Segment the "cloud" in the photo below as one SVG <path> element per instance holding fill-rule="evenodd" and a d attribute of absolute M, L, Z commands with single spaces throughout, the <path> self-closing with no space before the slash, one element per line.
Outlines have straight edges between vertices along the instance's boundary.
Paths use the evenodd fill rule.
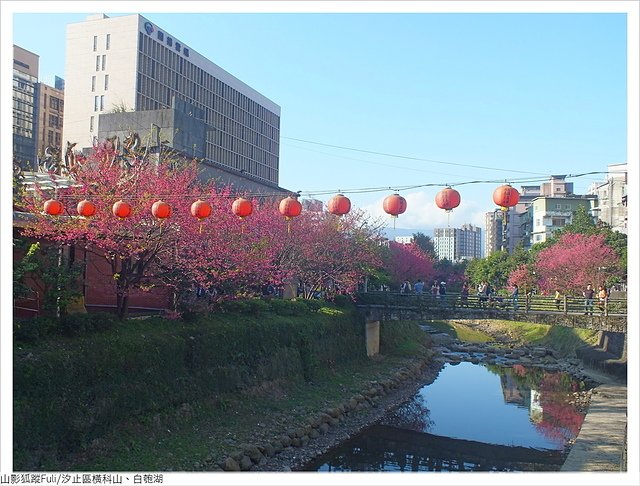
<path fill-rule="evenodd" d="M 449 213 L 437 207 L 434 200 L 434 195 L 424 190 L 410 193 L 401 194 L 407 201 L 407 209 L 404 214 L 399 215 L 395 225 L 403 228 L 421 230 L 448 227 L 460 227 L 464 224 L 471 224 L 484 230 L 485 222 L 485 211 L 476 201 L 462 200 L 459 206 Z M 386 194 L 373 203 L 360 207 L 374 218 L 380 218 L 392 221 L 391 217 L 383 211 L 383 202 Z"/>

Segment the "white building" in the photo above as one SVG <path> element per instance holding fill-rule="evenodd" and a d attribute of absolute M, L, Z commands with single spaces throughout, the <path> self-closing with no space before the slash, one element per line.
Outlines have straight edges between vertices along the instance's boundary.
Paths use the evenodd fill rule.
<path fill-rule="evenodd" d="M 470 260 L 476 258 L 481 258 L 481 228 L 466 224 L 459 228 L 438 228 L 434 229 L 434 236 L 433 240 L 435 252 L 439 259 L 447 259 L 453 261 Z"/>
<path fill-rule="evenodd" d="M 413 243 L 414 239 L 413 236 L 396 236 L 395 238 L 395 242 L 403 244 L 409 244 Z"/>
<path fill-rule="evenodd" d="M 613 164 L 608 165 L 608 172 L 606 181 L 592 184 L 589 189 L 588 194 L 597 196 L 597 206 L 592 209 L 595 217 L 601 221 L 610 225 L 613 230 L 627 234 L 627 163 Z"/>
<path fill-rule="evenodd" d="M 197 52 L 189 45 L 138 14 L 110 18 L 101 14 L 90 16 L 84 21 L 67 25 L 66 41 L 64 141 L 77 142 L 76 150 L 90 148 L 97 139 L 101 115 L 112 112 L 160 110 L 173 107 L 175 99 L 195 107 L 193 116 L 202 116 L 207 129 L 203 139 L 205 159 L 226 168 L 251 175 L 263 181 L 278 184 L 280 121 L 280 107 Z M 148 126 L 128 128 L 146 130 Z"/>

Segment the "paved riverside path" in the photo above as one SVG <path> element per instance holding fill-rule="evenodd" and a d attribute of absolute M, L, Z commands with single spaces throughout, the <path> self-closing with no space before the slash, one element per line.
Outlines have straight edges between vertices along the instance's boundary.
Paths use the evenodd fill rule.
<path fill-rule="evenodd" d="M 588 471 L 592 472 L 605 471 L 614 471 L 618 472 L 627 470 L 623 458 L 626 441 L 627 407 L 627 384 L 621 383 L 607 382 L 593 389 L 588 411 L 576 441 L 570 451 L 561 471 Z"/>

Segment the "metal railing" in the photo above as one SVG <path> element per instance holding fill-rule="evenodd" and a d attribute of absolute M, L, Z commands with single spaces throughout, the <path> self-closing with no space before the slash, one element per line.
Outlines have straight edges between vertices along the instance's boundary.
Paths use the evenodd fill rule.
<path fill-rule="evenodd" d="M 563 296 L 558 301 L 554 297 L 534 294 L 520 295 L 516 301 L 510 296 L 493 295 L 489 296 L 475 295 L 470 295 L 465 298 L 458 293 L 448 293 L 443 296 L 434 296 L 429 293 L 416 294 L 387 291 L 370 291 L 357 294 L 357 302 L 362 305 L 378 305 L 404 307 L 417 307 L 424 310 L 454 311 L 458 310 L 497 311 L 525 313 L 579 315 L 627 316 L 627 300 L 609 298 L 602 302 L 595 298 L 590 305 L 582 296 Z"/>

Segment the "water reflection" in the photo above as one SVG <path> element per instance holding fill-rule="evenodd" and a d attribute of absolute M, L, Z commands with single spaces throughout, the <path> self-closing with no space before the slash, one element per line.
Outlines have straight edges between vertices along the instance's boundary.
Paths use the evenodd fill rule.
<path fill-rule="evenodd" d="M 466 470 L 489 471 L 532 471 L 559 470 L 568 451 L 568 443 L 578 435 L 585 413 L 579 409 L 573 393 L 580 389 L 580 384 L 569 375 L 516 365 L 511 367 L 492 366 L 461 363 L 455 366 L 447 364 L 433 383 L 420 389 L 409 401 L 389 413 L 376 424 L 308 465 L 307 470 L 324 471 L 443 471 Z"/>

